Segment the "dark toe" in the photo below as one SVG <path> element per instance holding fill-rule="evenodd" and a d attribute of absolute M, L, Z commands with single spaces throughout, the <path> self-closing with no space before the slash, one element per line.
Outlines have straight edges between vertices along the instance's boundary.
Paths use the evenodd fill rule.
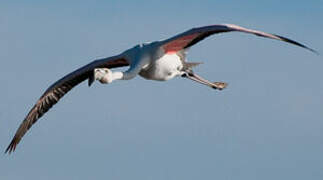
<path fill-rule="evenodd" d="M 212 88 L 220 90 L 222 90 L 227 87 L 228 84 L 224 82 L 214 82 L 213 84 L 214 86 Z"/>

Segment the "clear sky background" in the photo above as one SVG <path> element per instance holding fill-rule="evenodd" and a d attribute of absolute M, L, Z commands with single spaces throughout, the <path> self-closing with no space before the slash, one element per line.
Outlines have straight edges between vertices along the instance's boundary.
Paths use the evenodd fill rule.
<path fill-rule="evenodd" d="M 281 42 L 238 33 L 228 33 L 210 37 L 192 48 L 187 59 L 205 63 L 195 69 L 199 74 L 213 81 L 224 81 L 229 83 L 228 89 L 220 92 L 181 78 L 165 82 L 148 81 L 138 77 L 130 81 L 121 81 L 106 85 L 95 83 L 90 89 L 85 82 L 74 89 L 32 127 L 12 155 L 0 154 L 0 180 L 31 179 L 35 180 L 80 179 L 151 180 L 241 179 L 245 180 L 302 179 L 321 180 L 323 176 L 323 58 L 301 48 Z M 192 1 L 66 1 L 60 0 L 48 2 L 39 0 L 19 1 L 1 0 L 0 15 L 0 150 L 4 151 L 24 117 L 47 87 L 64 75 L 95 59 L 115 55 L 141 42 L 164 39 L 197 26 L 222 23 L 232 23 L 285 36 L 303 43 L 323 53 L 323 0 L 303 1 L 299 0 L 243 1 L 226 0 Z"/>

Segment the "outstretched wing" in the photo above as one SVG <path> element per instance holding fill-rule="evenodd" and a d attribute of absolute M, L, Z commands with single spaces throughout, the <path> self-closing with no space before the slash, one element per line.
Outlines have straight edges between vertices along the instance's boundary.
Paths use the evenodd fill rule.
<path fill-rule="evenodd" d="M 185 32 L 168 39 L 164 40 L 162 43 L 162 47 L 165 51 L 166 52 L 176 52 L 190 47 L 194 45 L 209 36 L 214 34 L 228 32 L 236 31 L 241 32 L 248 33 L 263 37 L 268 38 L 274 39 L 287 42 L 301 47 L 309 50 L 315 53 L 317 53 L 316 51 L 302 44 L 287 38 L 278 35 L 272 34 L 267 33 L 255 30 L 244 28 L 236 25 L 230 24 L 225 24 L 221 25 L 214 25 L 202 27 L 194 28 Z"/>
<path fill-rule="evenodd" d="M 128 66 L 129 64 L 125 58 L 120 55 L 111 57 L 97 60 L 96 60 L 78 69 L 62 78 L 49 87 L 36 103 L 33 107 L 20 125 L 14 137 L 5 152 L 11 152 L 15 151 L 17 145 L 21 139 L 31 126 L 55 104 L 68 92 L 74 87 L 83 81 L 89 78 L 89 86 L 93 81 L 93 74 L 94 68 L 114 68 L 119 67 Z"/>

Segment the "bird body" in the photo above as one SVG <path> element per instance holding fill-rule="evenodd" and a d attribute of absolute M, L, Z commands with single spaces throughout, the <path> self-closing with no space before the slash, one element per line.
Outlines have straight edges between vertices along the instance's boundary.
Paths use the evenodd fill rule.
<path fill-rule="evenodd" d="M 177 51 L 170 51 L 168 52 L 161 48 L 161 41 L 157 41 L 153 42 L 148 42 L 137 45 L 125 51 L 118 56 L 123 56 L 127 60 L 131 67 L 125 72 L 121 75 L 118 71 L 119 74 L 115 74 L 111 72 L 106 69 L 105 70 L 98 68 L 98 74 L 95 74 L 97 81 L 102 79 L 101 83 L 110 83 L 115 80 L 124 79 L 131 79 L 138 74 L 142 77 L 149 80 L 166 81 L 183 74 L 184 67 L 188 67 L 185 65 L 191 63 L 186 63 L 185 56 L 186 58 L 186 50 Z"/>
<path fill-rule="evenodd" d="M 177 76 L 182 75 L 182 71 L 181 70 L 183 69 L 184 63 L 180 56 L 176 53 L 167 53 L 156 59 L 152 59 L 151 61 L 148 65 L 144 66 L 143 67 L 139 73 L 139 75 L 145 78 L 146 79 L 152 80 L 163 81 L 169 80 Z"/>
<path fill-rule="evenodd" d="M 186 62 L 186 54 L 189 48 L 209 36 L 215 34 L 234 31 L 252 34 L 262 37 L 279 40 L 296 45 L 314 52 L 314 50 L 309 48 L 304 45 L 290 39 L 281 36 L 253 30 L 230 24 L 214 25 L 194 28 L 165 40 L 151 42 L 137 45 L 125 51 L 118 55 L 106 58 L 96 60 L 70 73 L 57 81 L 46 90 L 29 112 L 23 121 L 20 125 L 6 151 L 10 153 L 15 151 L 17 145 L 21 139 L 34 123 L 66 94 L 73 88 L 83 81 L 88 80 L 89 87 L 97 79 L 100 83 L 109 84 L 116 80 L 129 80 L 138 75 L 150 80 L 165 81 L 178 76 L 184 77 L 215 89 L 221 90 L 228 85 L 223 82 L 211 82 L 201 77 L 193 72 L 192 68 L 200 63 Z M 125 72 L 118 71 L 112 72 L 111 68 L 130 66 Z"/>

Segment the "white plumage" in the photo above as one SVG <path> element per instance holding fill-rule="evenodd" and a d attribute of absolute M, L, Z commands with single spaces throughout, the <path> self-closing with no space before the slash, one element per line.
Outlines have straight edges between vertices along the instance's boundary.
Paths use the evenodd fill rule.
<path fill-rule="evenodd" d="M 259 31 L 253 30 L 230 24 L 214 25 L 196 28 L 187 31 L 165 40 L 137 45 L 129 49 L 118 55 L 102 59 L 96 60 L 76 70 L 59 80 L 49 87 L 32 108 L 19 127 L 14 137 L 6 150 L 10 153 L 15 150 L 17 145 L 25 134 L 35 122 L 55 104 L 68 92 L 74 87 L 83 81 L 88 80 L 90 86 L 96 79 L 102 83 L 111 83 L 116 80 L 128 80 L 133 78 L 138 74 L 147 79 L 162 81 L 168 80 L 177 76 L 181 76 L 208 86 L 214 89 L 222 90 L 228 84 L 221 82 L 211 82 L 202 78 L 193 72 L 192 68 L 200 63 L 186 62 L 186 51 L 192 46 L 211 35 L 219 33 L 237 31 L 252 34 L 259 36 L 287 42 L 307 49 L 315 53 L 315 51 L 293 40 L 280 36 Z M 117 71 L 113 73 L 110 69 L 129 65 L 129 69 L 123 72 Z"/>

